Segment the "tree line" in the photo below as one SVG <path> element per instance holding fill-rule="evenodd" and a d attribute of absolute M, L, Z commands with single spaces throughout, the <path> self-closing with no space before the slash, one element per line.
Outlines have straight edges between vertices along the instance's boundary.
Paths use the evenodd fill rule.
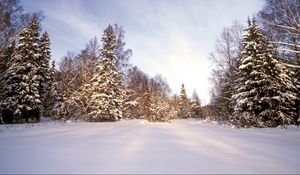
<path fill-rule="evenodd" d="M 92 122 L 109 121 L 117 121 L 121 119 L 146 119 L 153 122 L 167 122 L 173 119 L 196 117 L 240 127 L 275 127 L 281 125 L 295 124 L 299 120 L 300 62 L 300 41 L 299 16 L 300 2 L 296 0 L 266 0 L 264 7 L 256 16 L 248 19 L 247 28 L 235 21 L 232 26 L 225 28 L 217 40 L 215 49 L 210 53 L 210 58 L 214 63 L 211 80 L 214 85 L 211 91 L 211 103 L 201 108 L 201 102 L 196 92 L 194 92 L 192 98 L 188 97 L 183 83 L 179 95 L 172 94 L 169 85 L 162 75 L 151 77 L 135 66 L 130 64 L 129 60 L 133 50 L 125 48 L 125 31 L 120 25 L 109 25 L 102 34 L 100 44 L 96 37 L 90 40 L 84 49 L 78 54 L 68 52 L 58 64 L 58 68 L 55 68 L 55 63 L 49 64 L 51 58 L 50 37 L 47 32 L 40 34 L 41 28 L 40 24 L 41 14 L 36 14 L 25 13 L 17 0 L 2 0 L 0 4 L 0 32 L 1 38 L 0 53 L 1 57 L 0 66 L 0 77 L 1 123 L 39 122 L 41 118 L 50 118 L 54 120 L 80 120 Z"/>
<path fill-rule="evenodd" d="M 129 64 L 129 59 L 132 53 L 132 49 L 126 49 L 124 40 L 125 32 L 121 26 L 115 25 L 108 25 L 101 37 L 101 48 L 96 37 L 90 40 L 86 46 L 79 54 L 69 53 L 58 63 L 59 67 L 55 68 L 55 61 L 50 65 L 51 56 L 50 37 L 47 31 L 40 35 L 41 27 L 40 22 L 42 14 L 35 14 L 25 13 L 17 0 L 2 0 L 0 8 L 1 32 L 3 38 L 1 46 L 1 123 L 39 122 L 41 118 L 50 118 L 54 120 L 79 120 L 92 122 L 109 121 L 117 121 L 123 118 L 128 119 L 146 119 L 153 122 L 167 122 L 176 118 L 203 117 L 201 103 L 196 91 L 191 99 L 187 97 L 184 85 L 182 85 L 180 96 L 172 94 L 167 82 L 161 75 L 150 77 L 137 67 Z"/>
<path fill-rule="evenodd" d="M 115 25 L 109 25 L 105 30 L 101 38 L 102 43 L 100 48 L 96 38 L 92 39 L 78 55 L 69 53 L 62 60 L 59 65 L 59 74 L 58 78 L 61 85 L 61 97 L 62 101 L 58 111 L 57 118 L 62 120 L 75 119 L 90 121 L 116 121 L 122 118 L 129 119 L 146 119 L 153 122 L 167 122 L 175 118 L 203 117 L 201 103 L 196 91 L 192 98 L 188 98 L 185 89 L 184 85 L 182 85 L 182 92 L 179 97 L 175 94 L 171 94 L 171 90 L 166 80 L 160 74 L 154 77 L 150 77 L 137 67 L 130 64 L 129 59 L 133 50 L 125 48 L 124 36 L 125 32 L 122 27 Z M 181 112 L 186 110 L 186 113 Z"/>

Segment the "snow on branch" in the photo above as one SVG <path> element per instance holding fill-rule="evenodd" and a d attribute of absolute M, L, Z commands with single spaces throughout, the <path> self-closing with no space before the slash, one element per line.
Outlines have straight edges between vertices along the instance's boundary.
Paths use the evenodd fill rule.
<path fill-rule="evenodd" d="M 288 67 L 293 68 L 300 69 L 300 65 L 296 65 L 287 63 L 283 63 Z"/>

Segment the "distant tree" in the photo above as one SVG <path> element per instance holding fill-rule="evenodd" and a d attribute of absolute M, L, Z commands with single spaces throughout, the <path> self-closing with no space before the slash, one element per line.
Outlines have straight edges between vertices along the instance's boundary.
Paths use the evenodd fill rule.
<path fill-rule="evenodd" d="M 191 103 L 190 105 L 191 107 L 191 117 L 198 118 L 202 118 L 204 117 L 203 112 L 201 105 L 201 102 L 196 91 L 194 90 Z"/>
<path fill-rule="evenodd" d="M 169 97 L 171 91 L 169 86 L 165 79 L 161 75 L 157 75 L 152 78 L 147 75 L 136 67 L 132 67 L 128 69 L 126 81 L 126 87 L 129 93 L 128 98 L 124 104 L 125 107 L 123 111 L 126 118 L 132 118 L 145 119 L 152 122 L 167 122 L 172 119 L 176 118 L 176 110 L 173 104 L 171 99 Z"/>
<path fill-rule="evenodd" d="M 178 118 L 188 118 L 192 115 L 191 114 L 190 102 L 187 96 L 186 91 L 184 85 L 185 84 L 182 84 L 180 94 L 179 101 L 179 105 Z"/>
<path fill-rule="evenodd" d="M 214 106 L 209 104 L 204 106 L 203 106 L 202 110 L 203 108 L 203 113 L 205 121 L 212 122 L 213 117 L 214 119 L 213 115 L 215 114 L 213 114 L 214 108 L 213 110 Z"/>
<path fill-rule="evenodd" d="M 176 94 L 174 94 L 170 97 L 169 102 L 172 109 L 171 111 L 172 111 L 173 114 L 174 112 L 173 117 L 172 119 L 176 119 L 178 118 L 178 114 L 180 110 L 179 100 L 179 96 Z"/>
<path fill-rule="evenodd" d="M 149 115 L 145 118 L 149 121 L 152 122 L 167 122 L 174 118 L 175 114 L 173 110 L 172 112 L 172 107 L 169 102 L 167 98 L 163 98 L 159 93 L 155 92 L 153 92 L 150 97 Z"/>
<path fill-rule="evenodd" d="M 167 122 L 176 117 L 175 115 L 177 114 L 172 108 L 169 97 L 170 92 L 170 88 L 168 84 L 164 78 L 160 75 L 157 75 L 153 78 L 149 79 L 149 107 L 149 112 L 146 116 L 146 120 L 153 122 Z"/>
<path fill-rule="evenodd" d="M 273 48 L 268 39 L 264 36 L 254 20 L 251 23 L 249 19 L 249 26 L 244 35 L 243 36 L 243 47 L 241 63 L 238 73 L 237 79 L 235 80 L 236 84 L 234 88 L 237 93 L 232 96 L 233 102 L 235 104 L 233 116 L 234 118 L 233 122 L 238 126 L 243 127 L 274 127 L 280 125 L 293 124 L 295 120 L 293 117 L 295 117 L 297 109 L 297 88 L 293 85 L 291 77 L 287 74 L 286 69 L 283 64 L 272 56 L 272 52 Z"/>

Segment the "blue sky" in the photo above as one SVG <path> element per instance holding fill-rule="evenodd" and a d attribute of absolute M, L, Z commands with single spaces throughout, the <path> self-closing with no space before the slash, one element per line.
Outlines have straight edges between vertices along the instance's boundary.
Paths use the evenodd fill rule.
<path fill-rule="evenodd" d="M 152 76 L 158 73 L 162 74 L 167 80 L 174 93 L 179 93 L 181 83 L 185 84 L 189 96 L 195 88 L 203 103 L 209 103 L 209 90 L 211 86 L 209 79 L 211 68 L 211 64 L 208 58 L 209 53 L 213 50 L 216 38 L 222 31 L 223 28 L 231 25 L 235 19 L 245 25 L 248 16 L 252 16 L 262 8 L 263 4 L 263 0 L 20 0 L 26 11 L 43 11 L 45 18 L 42 23 L 43 29 L 49 32 L 52 45 L 52 58 L 58 61 L 69 51 L 78 53 L 93 36 L 100 38 L 105 27 L 109 24 L 117 24 L 123 26 L 126 32 L 125 36 L 125 40 L 127 47 L 133 49 L 133 55 L 130 60 L 132 64 L 140 67 L 143 71 Z"/>

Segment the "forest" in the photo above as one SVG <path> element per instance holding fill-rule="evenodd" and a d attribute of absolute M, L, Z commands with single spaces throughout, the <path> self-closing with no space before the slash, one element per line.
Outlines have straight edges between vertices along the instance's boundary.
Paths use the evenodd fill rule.
<path fill-rule="evenodd" d="M 119 24 L 108 24 L 104 31 L 87 42 L 86 47 L 76 54 L 69 52 L 57 63 L 51 61 L 51 35 L 46 28 L 42 30 L 41 22 L 44 17 L 42 12 L 32 13 L 26 12 L 17 0 L 1 0 L 0 7 L 0 100 L 1 124 L 39 122 L 43 119 L 62 121 L 73 120 L 91 122 L 112 122 L 124 119 L 145 119 L 151 122 L 169 122 L 175 119 L 198 118 L 210 122 L 215 121 L 225 125 L 240 127 L 272 127 L 294 125 L 300 122 L 300 1 L 296 0 L 266 0 L 263 9 L 242 24 L 236 21 L 230 26 L 224 28 L 222 33 L 216 38 L 215 49 L 211 51 L 209 58 L 214 64 L 210 81 L 214 84 L 211 90 L 211 100 L 208 105 L 203 105 L 195 90 L 192 97 L 187 97 L 186 86 L 182 84 L 179 95 L 172 93 L 166 79 L 161 74 L 151 77 L 138 67 L 129 63 L 134 50 L 126 47 L 125 29 Z"/>

